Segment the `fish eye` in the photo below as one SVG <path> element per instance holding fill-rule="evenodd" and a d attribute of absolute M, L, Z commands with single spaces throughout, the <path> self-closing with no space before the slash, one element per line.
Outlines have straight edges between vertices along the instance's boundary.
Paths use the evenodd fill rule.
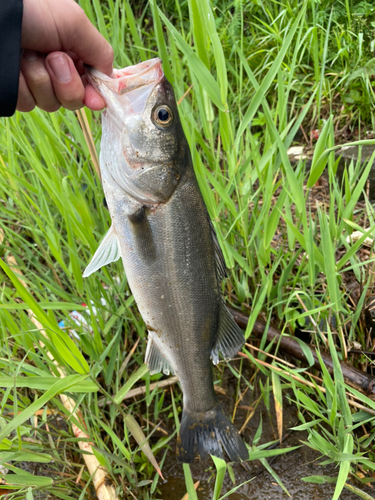
<path fill-rule="evenodd" d="M 160 127 L 164 128 L 168 127 L 172 124 L 173 120 L 173 114 L 171 109 L 166 105 L 161 105 L 156 108 L 153 112 L 153 122 Z"/>

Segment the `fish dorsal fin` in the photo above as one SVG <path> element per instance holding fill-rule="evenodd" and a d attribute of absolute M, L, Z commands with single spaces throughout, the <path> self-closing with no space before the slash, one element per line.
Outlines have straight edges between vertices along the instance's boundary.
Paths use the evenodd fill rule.
<path fill-rule="evenodd" d="M 167 359 L 162 355 L 158 346 L 156 342 L 153 337 L 153 333 L 149 331 L 148 342 L 145 357 L 145 362 L 148 366 L 151 375 L 158 373 L 162 371 L 165 375 L 174 374 L 174 371 Z"/>
<path fill-rule="evenodd" d="M 82 277 L 87 277 L 102 267 L 112 262 L 116 261 L 120 258 L 120 254 L 118 240 L 115 230 L 113 224 L 101 242 L 92 259 L 90 263 L 85 270 Z"/>
<path fill-rule="evenodd" d="M 219 323 L 217 336 L 215 344 L 211 352 L 211 358 L 215 366 L 219 361 L 219 351 L 220 351 L 224 359 L 228 360 L 234 357 L 241 348 L 245 341 L 244 335 L 242 331 L 236 323 L 227 308 L 222 298 L 221 301 L 219 315 Z"/>
<path fill-rule="evenodd" d="M 221 250 L 213 224 L 208 214 L 207 214 L 211 230 L 211 232 L 214 244 L 215 256 L 216 265 L 217 273 L 219 281 L 221 281 L 226 278 L 227 278 L 226 265 L 222 250 Z"/>

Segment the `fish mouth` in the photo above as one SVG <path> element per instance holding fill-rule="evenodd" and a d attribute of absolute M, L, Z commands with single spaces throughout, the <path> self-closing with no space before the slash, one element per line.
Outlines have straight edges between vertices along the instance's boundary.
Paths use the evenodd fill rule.
<path fill-rule="evenodd" d="M 86 73 L 91 84 L 92 83 L 95 89 L 100 91 L 100 87 L 104 84 L 109 89 L 116 94 L 121 96 L 125 94 L 149 85 L 155 85 L 161 81 L 164 76 L 162 68 L 162 62 L 158 57 L 150 60 L 142 62 L 136 65 L 130 66 L 120 70 L 114 69 L 112 74 L 110 77 L 89 66 L 85 65 Z"/>

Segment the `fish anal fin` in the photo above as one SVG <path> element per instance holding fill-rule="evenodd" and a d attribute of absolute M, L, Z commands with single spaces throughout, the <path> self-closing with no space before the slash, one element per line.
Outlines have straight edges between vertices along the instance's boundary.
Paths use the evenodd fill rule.
<path fill-rule="evenodd" d="M 245 341 L 244 335 L 242 331 L 236 323 L 227 308 L 223 299 L 221 299 L 219 315 L 219 320 L 218 331 L 215 343 L 211 353 L 211 358 L 215 366 L 219 361 L 219 350 L 226 361 L 234 357 L 241 348 Z"/>
<path fill-rule="evenodd" d="M 174 375 L 174 371 L 172 367 L 168 361 L 161 352 L 156 342 L 153 337 L 153 333 L 149 332 L 148 342 L 145 357 L 145 362 L 148 366 L 151 375 L 162 372 L 166 375 L 170 374 Z"/>
<path fill-rule="evenodd" d="M 86 268 L 83 274 L 83 277 L 87 277 L 102 267 L 112 262 L 116 261 L 120 258 L 120 254 L 118 240 L 117 235 L 115 231 L 114 226 L 112 225 L 100 244 L 89 264 Z"/>

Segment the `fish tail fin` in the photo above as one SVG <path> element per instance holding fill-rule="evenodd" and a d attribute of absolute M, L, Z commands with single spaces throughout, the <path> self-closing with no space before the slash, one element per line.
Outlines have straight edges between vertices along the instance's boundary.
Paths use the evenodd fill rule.
<path fill-rule="evenodd" d="M 205 413 L 194 412 L 184 409 L 182 417 L 179 436 L 177 442 L 177 455 L 178 461 L 185 463 L 191 463 L 197 454 L 203 460 L 210 454 L 224 459 L 223 449 L 232 462 L 238 462 L 249 459 L 249 452 L 239 433 L 230 421 L 224 414 L 220 405 L 218 404 L 211 410 Z"/>

